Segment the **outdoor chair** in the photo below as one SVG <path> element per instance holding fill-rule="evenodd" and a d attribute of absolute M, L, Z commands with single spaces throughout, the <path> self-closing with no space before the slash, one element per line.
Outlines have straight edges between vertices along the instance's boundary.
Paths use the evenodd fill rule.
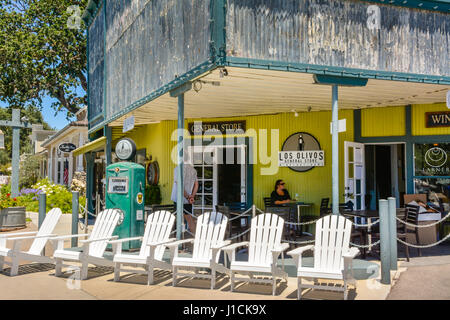
<path fill-rule="evenodd" d="M 330 198 L 323 198 L 321 199 L 320 210 L 320 217 L 326 216 L 327 215 L 331 213 L 331 208 L 329 208 L 329 202 Z"/>
<path fill-rule="evenodd" d="M 416 239 L 417 244 L 420 244 L 419 237 L 419 228 L 417 227 L 414 228 L 402 223 L 398 232 L 397 235 L 398 238 L 408 243 L 407 236 L 409 234 L 414 234 Z M 420 208 L 419 206 L 411 205 L 406 204 L 405 207 L 406 208 L 405 217 L 404 221 L 414 225 L 418 225 L 419 210 Z M 408 262 L 410 261 L 409 250 L 409 246 L 405 245 L 406 256 Z M 421 254 L 421 249 L 417 248 L 419 257 Z"/>
<path fill-rule="evenodd" d="M 206 212 L 198 217 L 195 238 L 191 239 L 181 240 L 173 242 L 167 245 L 171 251 L 171 260 L 173 276 L 173 286 L 177 286 L 177 277 L 182 276 L 193 277 L 197 278 L 210 279 L 211 283 L 211 289 L 215 288 L 216 272 L 228 274 L 229 270 L 223 265 L 219 263 L 219 258 L 221 249 L 232 242 L 229 240 L 224 240 L 228 219 L 226 216 L 219 212 Z M 178 254 L 178 248 L 180 244 L 189 243 L 193 243 L 193 252 L 192 257 L 180 257 Z M 182 273 L 178 271 L 183 268 L 194 269 L 196 273 Z M 207 269 L 211 270 L 211 274 L 202 274 L 197 271 L 200 269 Z"/>
<path fill-rule="evenodd" d="M 269 197 L 265 197 L 263 198 L 264 200 L 265 210 L 268 207 L 273 206 L 272 199 Z"/>
<path fill-rule="evenodd" d="M 292 206 L 281 206 L 273 205 L 275 206 L 266 207 L 266 208 L 265 212 L 268 213 L 275 214 L 281 217 L 285 221 L 295 222 L 296 218 L 296 216 L 295 212 L 293 212 L 295 208 Z M 282 239 L 287 240 L 295 240 L 295 232 L 294 228 L 291 225 L 287 228 L 283 228 L 282 231 L 283 229 Z"/>
<path fill-rule="evenodd" d="M 232 237 L 242 233 L 244 229 L 241 225 L 241 219 L 230 220 L 237 216 L 236 215 L 232 213 L 232 212 L 228 206 L 224 206 L 218 205 L 216 207 L 216 211 L 221 213 L 227 217 L 228 219 L 227 229 L 226 234 L 227 234 L 226 238 L 232 238 Z M 247 235 L 246 234 L 237 238 L 238 240 L 236 241 L 243 241 L 244 239 Z"/>
<path fill-rule="evenodd" d="M 319 219 L 316 223 L 315 244 L 300 247 L 288 252 L 293 258 L 297 268 L 298 286 L 298 299 L 301 299 L 303 288 L 321 289 L 325 290 L 340 291 L 344 291 L 344 299 L 347 300 L 348 292 L 348 285 L 351 284 L 356 287 L 356 281 L 353 276 L 353 259 L 359 254 L 359 250 L 355 247 L 349 248 L 352 225 L 351 221 L 342 216 L 334 215 L 330 215 Z M 306 267 L 302 266 L 302 254 L 307 250 L 312 250 L 314 254 L 314 263 L 313 267 Z M 318 285 L 318 279 L 326 279 L 343 280 L 344 284 L 343 287 L 324 285 Z M 313 278 L 315 283 L 311 285 L 302 283 L 302 278 Z"/>
<path fill-rule="evenodd" d="M 284 226 L 284 219 L 275 214 L 265 213 L 252 218 L 251 222 L 250 237 L 250 242 L 235 243 L 222 249 L 228 256 L 231 262 L 230 269 L 231 291 L 233 291 L 235 281 L 243 281 L 259 283 L 272 283 L 272 294 L 275 295 L 277 277 L 282 277 L 287 283 L 287 274 L 284 270 L 284 256 L 283 252 L 290 246 L 286 243 L 281 244 L 281 239 Z M 236 249 L 243 246 L 248 246 L 248 261 L 236 261 Z M 259 279 L 254 277 L 255 273 L 269 274 L 272 279 Z M 250 278 L 236 278 L 234 273 L 248 274 Z M 278 268 L 277 261 L 281 253 L 282 259 L 282 268 Z"/>
<path fill-rule="evenodd" d="M 154 274 L 154 268 L 166 270 L 173 269 L 170 263 L 163 261 L 163 256 L 166 248 L 166 244 L 175 241 L 175 238 L 169 238 L 175 222 L 175 215 L 168 211 L 156 211 L 148 216 L 144 234 L 143 237 L 137 237 L 121 239 L 109 241 L 112 246 L 115 253 L 113 260 L 114 264 L 114 281 L 120 281 L 120 271 L 125 272 L 147 274 L 147 285 L 153 284 Z M 122 253 L 122 243 L 134 240 L 138 240 L 142 241 L 141 247 L 138 255 L 128 254 Z M 144 270 L 137 270 L 123 269 L 122 266 L 131 266 L 144 268 Z"/>
<path fill-rule="evenodd" d="M 91 264 L 105 266 L 113 266 L 112 258 L 110 259 L 104 257 L 104 253 L 108 244 L 108 241 L 119 238 L 116 236 L 112 236 L 114 230 L 118 223 L 122 213 L 117 209 L 107 209 L 100 212 L 97 217 L 91 234 L 80 234 L 55 237 L 50 239 L 56 243 L 55 247 L 57 248 L 53 255 L 55 262 L 55 276 L 62 276 L 62 267 L 73 267 L 62 263 L 65 261 L 81 262 L 81 279 L 83 280 L 87 278 L 88 274 L 88 265 Z M 81 240 L 82 246 L 81 251 L 64 249 L 64 239 L 76 238 L 74 237 L 88 237 L 88 240 Z"/>
<path fill-rule="evenodd" d="M 165 205 L 158 204 L 154 204 L 150 206 L 150 210 L 146 210 L 146 220 L 144 221 L 147 221 L 148 216 L 153 213 L 157 211 L 168 211 L 172 213 L 176 211 L 175 205 L 173 203 L 171 204 L 163 204 Z"/>
<path fill-rule="evenodd" d="M 15 276 L 18 274 L 19 264 L 21 260 L 43 263 L 51 263 L 54 261 L 49 257 L 43 255 L 43 251 L 50 237 L 55 236 L 55 234 L 52 234 L 63 212 L 58 208 L 53 208 L 48 213 L 38 231 L 32 232 L 9 233 L 11 234 L 0 235 L 0 271 L 3 271 L 4 264 L 11 266 L 10 272 L 10 276 Z M 25 252 L 21 250 L 21 245 L 23 240 L 32 240 L 33 240 L 32 244 L 28 251 Z M 6 245 L 8 241 L 13 241 L 12 249 L 8 249 Z M 5 257 L 10 257 L 12 261 L 10 262 L 5 261 Z"/>

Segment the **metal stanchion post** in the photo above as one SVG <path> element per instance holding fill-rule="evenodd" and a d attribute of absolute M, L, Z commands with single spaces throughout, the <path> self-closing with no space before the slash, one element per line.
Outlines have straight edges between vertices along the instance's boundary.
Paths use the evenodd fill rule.
<path fill-rule="evenodd" d="M 397 260 L 398 262 L 397 255 L 397 234 L 396 211 L 396 199 L 397 198 L 392 197 L 388 198 L 389 225 L 390 245 L 390 269 L 393 270 L 397 270 Z"/>
<path fill-rule="evenodd" d="M 46 195 L 45 193 L 41 193 L 40 195 L 39 193 L 39 205 L 38 224 L 38 228 L 40 228 L 45 218 L 46 214 Z M 45 255 L 45 247 L 43 250 L 43 255 Z"/>
<path fill-rule="evenodd" d="M 78 234 L 78 229 L 79 209 L 79 193 L 78 191 L 74 191 L 73 193 L 72 191 L 72 235 Z M 78 239 L 76 238 L 72 238 L 71 241 L 71 247 L 73 248 L 78 246 Z"/>
<path fill-rule="evenodd" d="M 45 193 L 41 193 L 40 195 L 39 193 L 39 208 L 38 223 L 38 227 L 40 228 L 45 218 L 46 212 L 46 195 Z"/>
<path fill-rule="evenodd" d="M 379 201 L 380 231 L 380 240 L 381 272 L 381 284 L 391 284 L 390 274 L 390 270 L 391 266 L 390 261 L 390 246 L 389 241 L 390 239 L 389 222 L 388 201 L 380 199 Z"/>

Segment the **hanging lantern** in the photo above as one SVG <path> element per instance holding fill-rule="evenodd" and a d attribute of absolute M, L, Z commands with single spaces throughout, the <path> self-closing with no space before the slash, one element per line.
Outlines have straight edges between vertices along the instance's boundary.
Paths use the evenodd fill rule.
<path fill-rule="evenodd" d="M 5 149 L 4 140 L 4 134 L 2 130 L 0 130 L 0 149 Z"/>

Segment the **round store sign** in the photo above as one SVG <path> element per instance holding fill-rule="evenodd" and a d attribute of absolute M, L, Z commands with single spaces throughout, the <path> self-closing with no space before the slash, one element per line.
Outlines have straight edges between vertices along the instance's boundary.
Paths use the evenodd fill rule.
<path fill-rule="evenodd" d="M 299 132 L 293 134 L 286 139 L 279 154 L 278 162 L 280 167 L 288 167 L 297 172 L 305 172 L 310 170 L 315 167 L 325 165 L 324 158 L 324 151 L 322 150 L 318 141 L 315 137 L 308 133 L 304 132 Z"/>

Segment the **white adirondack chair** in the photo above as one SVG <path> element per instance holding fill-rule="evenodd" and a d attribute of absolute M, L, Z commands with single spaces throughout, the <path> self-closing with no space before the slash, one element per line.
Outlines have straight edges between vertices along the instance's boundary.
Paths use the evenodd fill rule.
<path fill-rule="evenodd" d="M 231 276 L 231 291 L 233 291 L 235 281 L 245 281 L 259 283 L 272 283 L 272 294 L 275 295 L 276 289 L 276 281 L 277 277 L 282 277 L 286 282 L 288 276 L 284 269 L 284 252 L 290 245 L 286 243 L 281 243 L 281 239 L 284 225 L 284 219 L 275 214 L 265 213 L 252 218 L 250 233 L 250 241 L 233 244 L 222 249 L 227 253 L 231 262 L 230 268 Z M 235 261 L 235 252 L 237 247 L 248 246 L 248 261 Z M 270 274 L 273 279 L 260 279 L 254 278 L 254 273 Z M 250 278 L 236 278 L 234 273 L 244 274 L 248 274 Z M 282 256 L 282 268 L 277 267 L 277 263 L 280 253 Z"/>
<path fill-rule="evenodd" d="M 51 257 L 45 256 L 42 254 L 46 244 L 50 237 L 56 236 L 52 233 L 61 216 L 62 212 L 59 208 L 53 208 L 48 213 L 38 231 L 34 232 L 29 232 L 13 233 L 0 236 L 0 271 L 3 271 L 4 264 L 11 265 L 10 276 L 16 276 L 18 273 L 19 264 L 21 260 L 43 263 L 53 263 Z M 34 240 L 29 250 L 25 252 L 21 251 L 21 241 L 30 239 Z M 12 249 L 8 249 L 6 246 L 7 241 L 13 241 Z M 12 261 L 8 262 L 5 261 L 5 257 L 10 257 Z"/>
<path fill-rule="evenodd" d="M 218 263 L 221 249 L 232 242 L 229 240 L 224 240 L 225 232 L 227 226 L 228 218 L 219 212 L 206 212 L 198 217 L 196 231 L 194 239 L 178 240 L 167 245 L 171 251 L 171 260 L 173 275 L 173 286 L 177 285 L 177 276 L 186 276 L 207 279 L 211 279 L 211 289 L 215 288 L 216 272 L 224 273 L 228 273 L 228 269 L 223 265 Z M 193 253 L 192 257 L 182 257 L 178 256 L 178 245 L 189 242 L 193 242 Z M 202 268 L 211 269 L 211 275 L 197 273 L 197 270 Z M 196 273 L 179 273 L 179 268 L 195 269 Z"/>
<path fill-rule="evenodd" d="M 61 276 L 62 272 L 62 267 L 71 267 L 71 265 L 62 264 L 65 261 L 72 261 L 81 263 L 81 279 L 83 280 L 87 278 L 88 274 L 88 265 L 91 264 L 105 266 L 113 266 L 113 261 L 103 257 L 108 241 L 119 238 L 116 236 L 111 236 L 119 220 L 121 212 L 117 209 L 106 209 L 99 213 L 97 217 L 91 234 L 82 234 L 53 237 L 52 241 L 56 242 L 56 249 L 53 255 L 55 262 L 55 276 Z M 81 240 L 82 246 L 82 251 L 76 251 L 64 249 L 64 240 L 67 239 L 77 237 L 88 237 L 88 240 Z"/>
<path fill-rule="evenodd" d="M 170 234 L 173 228 L 176 216 L 168 211 L 157 211 L 148 216 L 145 231 L 143 237 L 138 237 L 114 240 L 110 241 L 116 254 L 114 256 L 114 281 L 120 281 L 120 271 L 126 272 L 139 273 L 148 275 L 148 284 L 153 284 L 153 274 L 154 268 L 168 270 L 172 270 L 172 264 L 163 261 L 163 255 L 166 248 L 166 244 L 175 241 L 175 238 L 170 239 Z M 142 244 L 138 255 L 126 254 L 122 254 L 122 243 L 130 240 L 141 240 Z M 143 267 L 145 271 L 139 270 L 130 270 L 120 268 L 123 265 L 138 267 Z"/>
<path fill-rule="evenodd" d="M 349 248 L 352 225 L 351 221 L 342 216 L 334 215 L 328 215 L 318 220 L 316 224 L 315 245 L 311 245 L 300 247 L 288 252 L 294 259 L 297 267 L 298 287 L 298 299 L 301 299 L 301 292 L 302 288 L 312 288 L 344 292 L 344 299 L 347 300 L 349 283 L 356 287 L 356 281 L 353 276 L 353 271 L 352 267 L 353 259 L 359 254 L 359 250 L 355 247 Z M 302 253 L 308 250 L 313 250 L 314 254 L 314 267 L 302 267 Z M 332 279 L 344 281 L 344 287 L 326 286 L 318 285 L 317 279 Z M 314 285 L 302 284 L 302 278 L 314 278 Z"/>

